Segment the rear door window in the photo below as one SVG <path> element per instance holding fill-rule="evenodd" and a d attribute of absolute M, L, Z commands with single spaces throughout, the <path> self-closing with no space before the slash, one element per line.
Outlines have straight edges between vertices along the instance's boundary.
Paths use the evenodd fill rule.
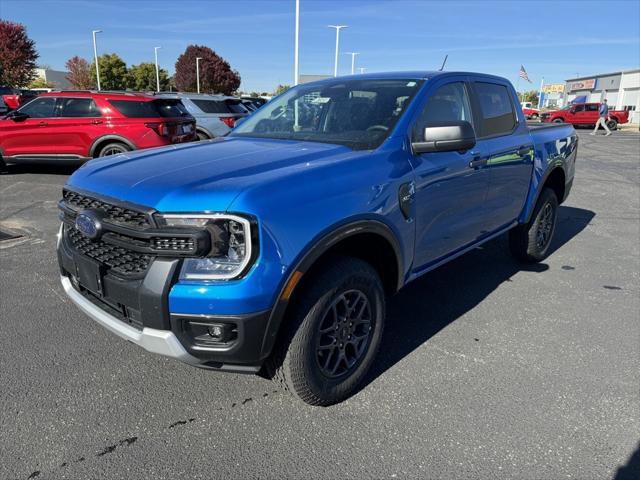
<path fill-rule="evenodd" d="M 55 116 L 56 97 L 42 97 L 34 100 L 20 108 L 19 111 L 27 115 L 31 118 L 50 118 Z"/>
<path fill-rule="evenodd" d="M 130 100 L 109 100 L 109 103 L 115 107 L 120 113 L 129 118 L 143 118 L 166 117 L 189 117 L 190 115 L 180 100 L 164 99 L 150 101 Z"/>
<path fill-rule="evenodd" d="M 599 110 L 599 105 L 597 104 L 590 104 L 586 105 L 586 111 L 591 112 L 598 112 Z"/>
<path fill-rule="evenodd" d="M 100 117 L 101 113 L 93 99 L 89 98 L 60 98 L 60 116 L 70 118 L 83 118 Z"/>
<path fill-rule="evenodd" d="M 475 89 L 480 106 L 482 119 L 481 136 L 486 137 L 505 135 L 511 133 L 516 124 L 516 118 L 515 113 L 508 89 L 503 85 L 484 82 L 475 82 Z"/>
<path fill-rule="evenodd" d="M 232 113 L 225 103 L 224 101 L 214 100 L 192 99 L 190 100 L 201 110 L 205 113 L 214 114 L 225 114 Z"/>

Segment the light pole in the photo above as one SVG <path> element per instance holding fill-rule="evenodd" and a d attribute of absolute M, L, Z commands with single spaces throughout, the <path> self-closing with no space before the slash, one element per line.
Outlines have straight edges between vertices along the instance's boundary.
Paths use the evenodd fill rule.
<path fill-rule="evenodd" d="M 202 58 L 201 57 L 197 57 L 196 60 L 196 66 L 197 84 L 197 93 L 200 93 L 200 87 L 199 68 L 199 62 Z"/>
<path fill-rule="evenodd" d="M 360 54 L 358 53 L 360 52 L 347 52 L 344 54 L 351 55 L 352 59 L 351 64 L 351 73 L 352 75 L 355 74 L 355 56 Z"/>
<path fill-rule="evenodd" d="M 295 19 L 295 36 L 294 59 L 294 86 L 298 85 L 299 77 L 299 26 L 300 4 L 300 0 L 296 0 Z"/>
<path fill-rule="evenodd" d="M 329 28 L 335 28 L 336 30 L 336 45 L 335 49 L 334 72 L 334 77 L 337 77 L 338 71 L 338 64 L 339 44 L 339 40 L 340 30 L 344 28 L 348 28 L 348 26 L 346 25 L 328 25 Z"/>
<path fill-rule="evenodd" d="M 160 82 L 159 75 L 158 54 L 158 50 L 162 48 L 163 47 L 156 46 L 158 47 L 154 47 L 155 60 L 156 74 L 157 92 L 160 92 Z"/>
<path fill-rule="evenodd" d="M 103 32 L 100 30 L 93 30 L 92 33 L 93 39 L 94 57 L 96 68 L 97 88 L 99 92 L 101 89 L 100 81 L 99 68 L 97 52 L 96 39 L 96 34 Z"/>
<path fill-rule="evenodd" d="M 364 67 L 360 67 L 359 69 L 361 74 L 363 74 L 365 72 L 366 68 Z"/>

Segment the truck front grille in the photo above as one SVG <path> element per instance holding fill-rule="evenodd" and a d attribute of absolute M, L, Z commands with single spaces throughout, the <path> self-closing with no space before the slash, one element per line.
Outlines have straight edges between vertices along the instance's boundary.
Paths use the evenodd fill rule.
<path fill-rule="evenodd" d="M 149 214 L 113 204 L 85 195 L 69 190 L 64 190 L 63 193 L 64 202 L 72 209 L 78 211 L 85 209 L 91 209 L 98 210 L 104 213 L 107 219 L 113 223 L 134 228 L 138 228 L 145 229 L 153 226 L 151 218 Z"/>
<path fill-rule="evenodd" d="M 137 252 L 121 247 L 110 244 L 100 240 L 96 241 L 90 240 L 74 227 L 66 225 L 65 229 L 68 239 L 75 250 L 82 254 L 99 262 L 104 265 L 115 273 L 126 276 L 140 276 L 144 274 L 148 268 L 153 258 L 153 256 Z"/>

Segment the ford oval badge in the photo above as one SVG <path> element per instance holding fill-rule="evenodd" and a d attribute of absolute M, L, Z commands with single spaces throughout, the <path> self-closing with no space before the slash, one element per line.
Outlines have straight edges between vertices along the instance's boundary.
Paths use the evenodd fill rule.
<path fill-rule="evenodd" d="M 100 237 L 102 231 L 102 227 L 101 223 L 99 219 L 93 212 L 87 211 L 83 211 L 77 215 L 75 222 L 75 226 L 77 230 L 90 239 L 94 240 Z"/>

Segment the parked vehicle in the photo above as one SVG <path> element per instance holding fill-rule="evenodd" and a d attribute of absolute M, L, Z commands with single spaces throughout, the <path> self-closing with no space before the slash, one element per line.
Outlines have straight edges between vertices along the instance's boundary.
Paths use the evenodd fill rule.
<path fill-rule="evenodd" d="M 247 116 L 251 112 L 243 106 L 241 100 L 234 97 L 216 95 L 178 92 L 180 93 L 163 93 L 159 95 L 162 98 L 167 98 L 180 99 L 189 113 L 195 118 L 197 134 L 199 140 L 210 139 L 226 135 L 234 126 L 237 119 Z"/>
<path fill-rule="evenodd" d="M 566 123 L 574 125 L 580 125 L 595 126 L 599 117 L 599 113 L 600 103 L 579 103 L 570 105 L 562 109 L 550 112 L 543 113 L 540 118 L 543 122 Z M 615 130 L 619 124 L 624 124 L 629 122 L 629 112 L 625 110 L 614 110 L 610 109 L 607 123 L 608 129 Z"/>
<path fill-rule="evenodd" d="M 534 108 L 532 102 L 521 102 L 521 106 L 526 119 L 538 119 L 541 110 Z"/>
<path fill-rule="evenodd" d="M 42 161 L 85 161 L 91 158 L 127 152 L 133 150 L 156 147 L 195 140 L 195 120 L 186 110 L 179 100 L 161 99 L 149 95 L 117 92 L 62 91 L 43 94 L 0 119 L 0 162 L 12 163 Z"/>
<path fill-rule="evenodd" d="M 5 87 L 0 87 L 0 114 L 5 114 L 10 111 L 14 110 L 36 97 L 38 92 L 31 90 L 18 89 Z"/>
<path fill-rule="evenodd" d="M 550 254 L 559 204 L 567 198 L 573 181 L 578 139 L 571 125 L 528 127 L 511 84 L 503 78 L 475 73 L 407 72 L 340 77 L 296 86 L 268 103 L 220 140 L 90 162 L 71 176 L 64 190 L 58 252 L 64 290 L 82 311 L 112 332 L 148 350 L 211 370 L 264 373 L 307 403 L 323 406 L 337 402 L 353 393 L 376 357 L 385 321 L 385 297 L 425 273 L 508 231 L 511 251 L 524 262 L 538 262 Z"/>
<path fill-rule="evenodd" d="M 255 111 L 264 105 L 267 101 L 266 99 L 259 97 L 254 97 L 242 96 L 241 99 L 242 104 L 246 107 L 251 111 Z"/>

